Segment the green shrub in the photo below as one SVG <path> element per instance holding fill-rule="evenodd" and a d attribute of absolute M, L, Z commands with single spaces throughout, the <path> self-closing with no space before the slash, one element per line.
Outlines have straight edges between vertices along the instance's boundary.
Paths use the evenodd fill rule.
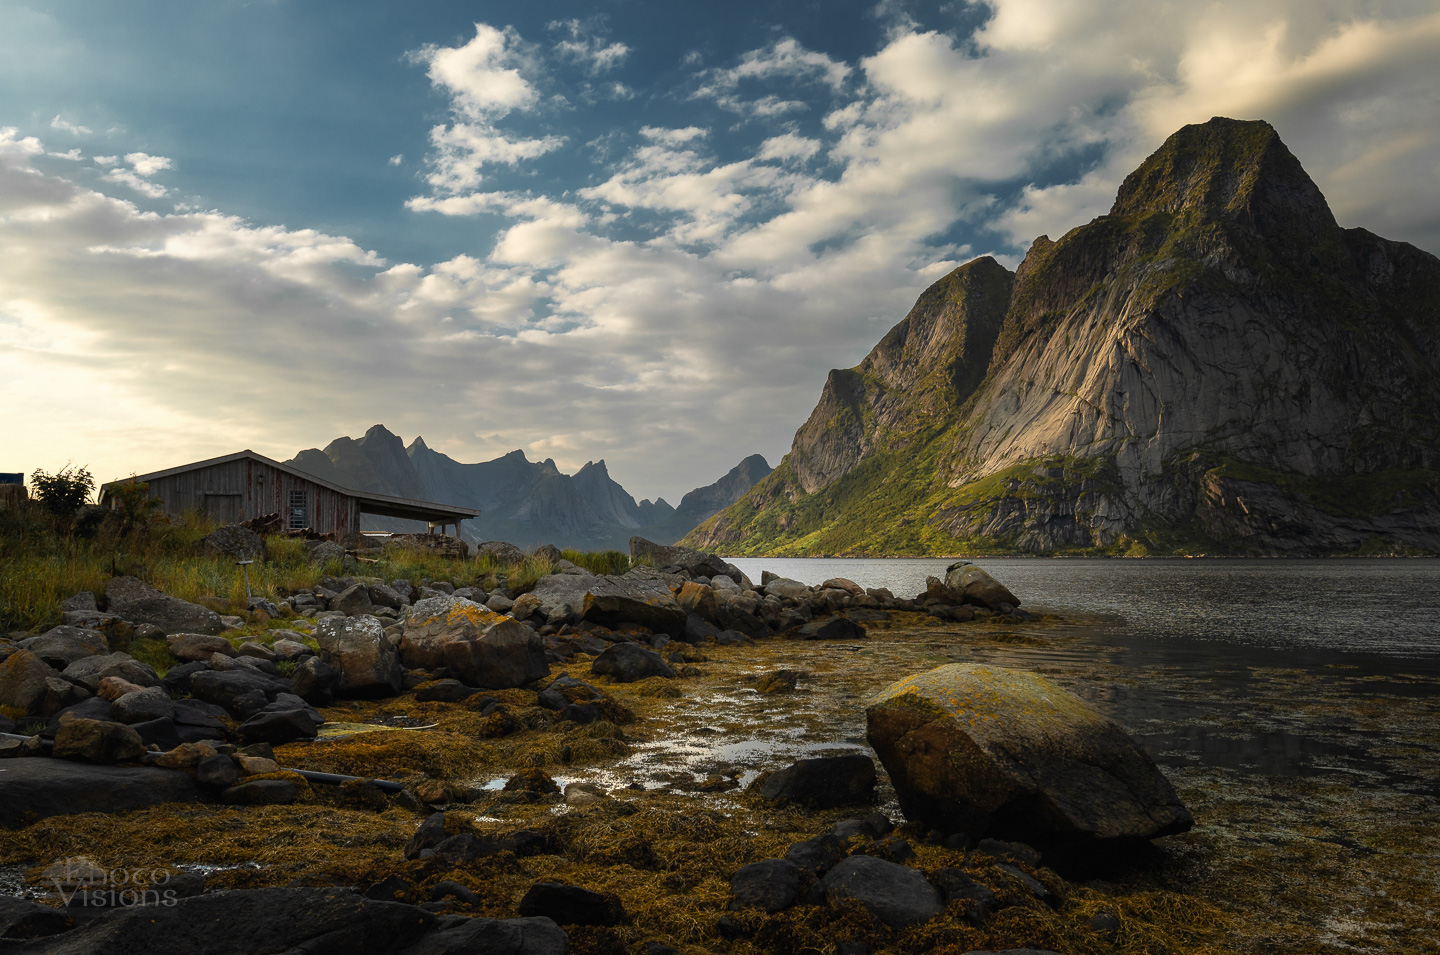
<path fill-rule="evenodd" d="M 53 476 L 39 468 L 31 475 L 31 484 L 36 498 L 44 508 L 57 518 L 69 518 L 79 507 L 87 502 L 94 487 L 94 479 L 86 468 L 68 464 Z"/>

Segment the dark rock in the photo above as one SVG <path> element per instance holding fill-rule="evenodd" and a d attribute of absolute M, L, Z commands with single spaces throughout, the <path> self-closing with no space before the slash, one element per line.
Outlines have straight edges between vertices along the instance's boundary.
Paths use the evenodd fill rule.
<path fill-rule="evenodd" d="M 192 802 L 199 799 L 200 793 L 191 777 L 184 772 L 146 767 L 119 767 L 87 764 L 52 758 L 30 758 L 6 761 L 4 772 L 0 772 L 0 818 L 4 825 L 24 825 L 27 820 L 86 812 L 120 812 L 164 802 Z"/>
<path fill-rule="evenodd" d="M 922 923 L 943 911 L 944 905 L 940 893 L 919 871 L 874 857 L 859 855 L 849 857 L 830 870 L 821 881 L 832 904 L 848 899 L 857 901 L 874 916 L 894 928 L 902 928 Z"/>
<path fill-rule="evenodd" d="M 26 650 L 19 650 L 0 662 L 0 703 L 21 714 L 43 715 L 41 711 L 51 691 L 46 681 L 60 675 L 36 655 Z"/>
<path fill-rule="evenodd" d="M 432 850 L 448 837 L 446 829 L 446 814 L 442 812 L 434 812 L 417 828 L 415 833 L 407 843 L 403 851 L 404 857 L 411 860 L 419 858 L 423 851 Z"/>
<path fill-rule="evenodd" d="M 138 733 L 127 725 L 116 722 L 85 719 L 70 719 L 62 722 L 55 736 L 54 757 L 66 759 L 78 759 L 96 763 L 107 764 L 136 759 L 145 751 L 145 745 Z"/>
<path fill-rule="evenodd" d="M 481 904 L 480 898 L 471 890 L 457 881 L 448 879 L 435 884 L 432 888 L 430 894 L 431 901 L 438 901 L 448 898 L 452 898 L 466 905 L 477 906 Z"/>
<path fill-rule="evenodd" d="M 157 627 L 167 634 L 182 632 L 220 634 L 226 629 L 218 614 L 201 606 L 160 593 L 133 577 L 114 577 L 107 583 L 106 592 L 108 613 L 120 617 L 133 624 L 147 623 Z"/>
<path fill-rule="evenodd" d="M 897 836 L 888 836 L 874 840 L 856 851 L 862 854 L 884 859 L 892 862 L 903 863 L 915 857 L 915 853 L 908 841 Z"/>
<path fill-rule="evenodd" d="M 786 909 L 798 901 L 803 872 L 794 862 L 781 859 L 768 859 L 749 864 L 738 870 L 730 879 L 730 908 L 758 908 L 770 914 Z"/>
<path fill-rule="evenodd" d="M 395 875 L 391 875 L 366 889 L 363 894 L 365 898 L 377 901 L 408 903 L 412 901 L 415 896 L 414 886 L 407 880 Z"/>
<path fill-rule="evenodd" d="M 164 717 L 130 724 L 131 729 L 136 732 L 147 749 L 153 746 L 165 751 L 187 742 L 192 742 L 213 739 L 213 734 L 206 732 L 198 732 L 188 728 L 183 728 L 171 718 Z"/>
<path fill-rule="evenodd" d="M 208 663 L 199 661 L 186 662 L 168 669 L 160 684 L 166 691 L 173 695 L 190 693 L 189 684 L 190 677 L 195 673 L 209 670 Z"/>
<path fill-rule="evenodd" d="M 66 679 L 84 687 L 93 693 L 97 691 L 101 680 L 110 676 L 117 676 L 138 686 L 147 687 L 160 686 L 160 680 L 153 669 L 122 652 L 117 651 L 106 655 L 94 655 L 85 657 L 67 666 L 61 675 Z"/>
<path fill-rule="evenodd" d="M 220 653 L 226 656 L 237 656 L 237 651 L 231 642 L 223 636 L 207 634 L 183 633 L 174 633 L 166 637 L 166 644 L 170 653 L 180 660 L 208 662 L 215 653 Z"/>
<path fill-rule="evenodd" d="M 867 634 L 863 626 L 844 616 L 829 616 L 815 619 L 801 627 L 795 632 L 799 638 L 807 640 L 852 640 L 865 638 Z"/>
<path fill-rule="evenodd" d="M 329 609 L 350 616 L 356 616 L 370 614 L 374 609 L 370 596 L 368 587 L 363 584 L 355 583 L 338 594 L 330 602 Z"/>
<path fill-rule="evenodd" d="M 821 876 L 845 857 L 841 839 L 832 833 L 827 833 L 793 844 L 784 857 L 797 866 Z"/>
<path fill-rule="evenodd" d="M 958 594 L 964 602 L 998 611 L 1002 605 L 1009 605 L 1009 611 L 1019 606 L 1021 601 L 1002 584 L 984 570 L 966 561 L 962 561 L 948 566 L 944 585 L 951 593 Z"/>
<path fill-rule="evenodd" d="M 287 805 L 293 803 L 299 795 L 299 787 L 294 781 L 286 779 L 262 779 L 246 782 L 242 781 L 224 791 L 221 798 L 228 803 L 244 805 Z"/>
<path fill-rule="evenodd" d="M 525 918 L 509 919 L 471 918 L 441 925 L 417 943 L 401 951 L 399 955 L 533 955 L 570 955 L 569 938 L 561 928 L 548 918 Z"/>
<path fill-rule="evenodd" d="M 593 578 L 576 578 L 588 582 L 582 615 L 585 620 L 611 627 L 626 623 L 641 624 L 654 632 L 679 633 L 684 631 L 686 614 L 663 581 L 638 579 L 633 577 L 600 576 Z"/>
<path fill-rule="evenodd" d="M 443 840 L 434 847 L 433 854 L 455 865 L 464 865 L 495 854 L 501 849 L 494 836 L 477 834 L 469 831 L 458 833 Z M 422 858 L 429 857 L 422 852 Z"/>
<path fill-rule="evenodd" d="M 1012 865 L 1001 863 L 996 867 L 1018 882 L 1033 896 L 1040 901 L 1054 908 L 1058 908 L 1062 901 L 1051 889 L 1029 874 Z"/>
<path fill-rule="evenodd" d="M 224 708 L 228 711 L 244 718 L 271 702 L 282 692 L 287 692 L 290 688 L 286 683 L 255 670 L 246 668 L 222 671 L 207 670 L 192 674 L 189 682 L 191 691 L 195 698 Z"/>
<path fill-rule="evenodd" d="M 301 662 L 297 667 L 292 677 L 291 684 L 293 692 L 307 702 L 316 705 L 328 705 L 333 699 L 339 684 L 339 674 L 328 664 L 318 656 L 312 656 Z"/>
<path fill-rule="evenodd" d="M 498 839 L 499 848 L 510 852 L 518 858 L 543 854 L 548 848 L 547 840 L 544 834 L 536 830 L 522 829 L 501 835 Z"/>
<path fill-rule="evenodd" d="M 238 781 L 238 770 L 233 760 L 228 755 L 218 755 L 201 760 L 195 767 L 195 782 L 208 789 L 216 791 L 228 789 Z"/>
<path fill-rule="evenodd" d="M 1071 694 L 1031 673 L 979 665 L 953 664 L 895 683 L 876 697 L 867 709 L 868 738 L 888 771 L 907 819 L 946 833 L 959 832 L 1017 840 L 1044 847 L 1114 839 L 1146 839 L 1188 830 L 1192 818 L 1152 760 L 1114 723 Z"/>
<path fill-rule="evenodd" d="M 715 931 L 723 938 L 730 941 L 736 941 L 748 935 L 749 931 L 741 922 L 728 915 L 723 915 L 715 921 Z"/>
<path fill-rule="evenodd" d="M 718 627 L 694 613 L 689 613 L 686 619 L 685 627 L 679 639 L 691 644 L 700 644 L 708 637 L 715 637 L 722 632 Z"/>
<path fill-rule="evenodd" d="M 381 697 L 398 695 L 403 683 L 403 670 L 397 650 L 389 641 L 380 622 L 374 616 L 344 617 L 330 617 L 322 620 L 315 633 L 324 659 L 339 675 L 337 694 L 365 697 Z"/>
<path fill-rule="evenodd" d="M 242 743 L 266 742 L 275 745 L 316 737 L 319 725 L 310 713 L 303 709 L 295 708 L 274 710 L 267 708 L 245 720 L 238 729 Z"/>
<path fill-rule="evenodd" d="M 978 927 L 983 925 L 999 906 L 993 891 L 958 868 L 951 867 L 937 870 L 929 875 L 929 880 L 942 892 L 946 904 L 960 900 L 964 905 L 966 920 Z"/>
<path fill-rule="evenodd" d="M 788 767 L 772 774 L 759 785 L 759 795 L 776 805 L 799 804 L 814 808 L 831 808 L 839 806 L 873 803 L 876 774 L 873 760 L 863 753 L 801 759 Z"/>
<path fill-rule="evenodd" d="M 543 642 L 534 631 L 513 619 L 465 599 L 453 596 L 438 596 L 420 600 L 409 609 L 400 651 L 406 666 L 424 668 L 446 667 L 460 680 L 468 685 L 489 689 L 501 689 L 517 687 L 549 675 Z"/>
<path fill-rule="evenodd" d="M 259 953 L 304 953 L 308 955 L 393 955 L 425 937 L 435 923 L 434 916 L 414 906 L 370 900 L 348 889 L 296 887 L 214 892 L 177 900 L 175 905 L 124 906 L 64 935 L 18 947 L 15 951 L 49 955 L 190 955 L 255 955 Z"/>
<path fill-rule="evenodd" d="M 1038 869 L 1042 861 L 1042 854 L 1032 847 L 1021 843 L 1004 841 L 991 838 L 980 839 L 975 848 L 999 861 L 1015 863 Z"/>
<path fill-rule="evenodd" d="M 418 686 L 414 691 L 416 700 L 420 702 L 457 702 L 474 695 L 477 690 L 464 684 L 457 680 L 447 678 L 438 680 L 429 681 Z"/>
<path fill-rule="evenodd" d="M 621 924 L 626 918 L 620 899 L 613 894 L 596 892 L 579 886 L 550 882 L 538 882 L 528 890 L 517 908 L 522 916 L 548 918 L 560 925 L 580 925 L 607 926 Z"/>
<path fill-rule="evenodd" d="M 97 631 L 77 627 L 61 625 L 37 636 L 18 641 L 15 645 L 34 654 L 44 662 L 57 670 L 61 670 L 80 659 L 90 656 L 109 653 L 109 645 L 104 635 Z"/>
<path fill-rule="evenodd" d="M 683 572 L 693 578 L 702 576 L 712 578 L 718 575 L 729 576 L 736 584 L 741 583 L 743 578 L 738 569 L 714 555 L 683 547 L 662 545 L 637 536 L 631 538 L 629 543 L 632 559 L 637 563 L 647 564 L 658 569 Z"/>
<path fill-rule="evenodd" d="M 675 671 L 654 651 L 633 643 L 615 643 L 602 652 L 592 665 L 590 672 L 609 676 L 617 682 L 628 683 L 652 677 L 675 678 Z"/>
<path fill-rule="evenodd" d="M 154 686 L 127 693 L 110 703 L 110 718 L 120 723 L 135 724 L 152 720 L 173 718 L 176 712 L 176 705 L 167 692 L 160 686 Z"/>
<path fill-rule="evenodd" d="M 0 940 L 38 939 L 56 935 L 69 929 L 73 924 L 70 916 L 63 910 L 18 898 L 0 896 Z"/>

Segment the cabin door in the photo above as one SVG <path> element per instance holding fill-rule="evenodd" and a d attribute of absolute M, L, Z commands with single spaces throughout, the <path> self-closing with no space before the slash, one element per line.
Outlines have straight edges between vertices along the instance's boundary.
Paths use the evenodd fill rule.
<path fill-rule="evenodd" d="M 237 523 L 243 519 L 243 496 L 238 493 L 227 493 L 205 492 L 203 500 L 203 509 L 207 517 L 222 524 L 228 524 Z"/>

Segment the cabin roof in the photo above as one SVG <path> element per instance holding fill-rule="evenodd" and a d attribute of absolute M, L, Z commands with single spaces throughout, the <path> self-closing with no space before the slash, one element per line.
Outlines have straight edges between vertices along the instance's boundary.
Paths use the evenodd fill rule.
<path fill-rule="evenodd" d="M 271 459 L 252 450 L 247 449 L 234 453 L 107 483 L 100 488 L 99 499 L 103 504 L 109 491 L 118 485 L 132 481 L 148 482 L 243 459 L 250 459 L 309 482 L 355 499 L 359 504 L 361 512 L 372 515 L 450 523 L 459 520 L 478 517 L 482 511 L 476 509 L 366 492 L 344 487 L 284 463 Z"/>

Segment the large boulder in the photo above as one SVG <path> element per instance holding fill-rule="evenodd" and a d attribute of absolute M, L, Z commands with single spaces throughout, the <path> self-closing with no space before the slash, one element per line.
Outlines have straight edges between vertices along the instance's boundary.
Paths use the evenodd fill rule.
<path fill-rule="evenodd" d="M 31 651 L 21 649 L 0 662 L 0 704 L 24 714 L 40 714 L 49 692 L 47 681 L 60 675 Z"/>
<path fill-rule="evenodd" d="M 175 703 L 162 687 L 156 686 L 137 689 L 119 696 L 110 705 L 110 718 L 123 724 L 135 724 L 160 719 L 173 719 L 177 711 Z"/>
<path fill-rule="evenodd" d="M 521 563 L 525 558 L 525 553 L 517 546 L 511 543 L 503 541 L 486 541 L 478 544 L 475 549 L 476 557 L 488 557 L 492 558 L 501 565 L 512 565 Z"/>
<path fill-rule="evenodd" d="M 6 761 L 4 772 L 0 772 L 0 820 L 7 826 L 23 825 L 30 820 L 52 816 L 92 812 L 116 813 L 165 802 L 191 802 L 199 800 L 201 794 L 193 778 L 185 772 L 158 768 L 102 766 L 51 758 L 29 758 Z"/>
<path fill-rule="evenodd" d="M 237 524 L 231 524 L 219 528 L 203 538 L 199 543 L 200 552 L 207 555 L 224 556 L 239 560 L 255 560 L 265 557 L 265 542 L 255 531 Z"/>
<path fill-rule="evenodd" d="M 968 562 L 962 561 L 948 566 L 944 584 L 945 589 L 958 597 L 965 603 L 986 607 L 993 610 L 999 610 L 1001 604 L 1008 604 L 1012 607 L 1018 607 L 1021 601 L 995 578 L 979 567 Z"/>
<path fill-rule="evenodd" d="M 403 670 L 397 650 L 389 641 L 379 619 L 368 616 L 342 618 L 332 617 L 322 620 L 315 634 L 324 659 L 338 674 L 337 692 L 342 695 L 375 697 L 397 695 L 403 685 Z"/>
<path fill-rule="evenodd" d="M 529 593 L 539 601 L 539 612 L 550 622 L 558 624 L 579 620 L 585 609 L 585 598 L 596 578 L 592 575 L 555 574 L 540 578 Z M 496 606 L 492 597 L 492 608 Z"/>
<path fill-rule="evenodd" d="M 84 719 L 65 719 L 61 724 L 55 736 L 53 754 L 57 758 L 79 759 L 97 763 L 109 764 L 138 758 L 147 749 L 139 733 L 129 726 L 118 722 Z"/>
<path fill-rule="evenodd" d="M 649 565 L 661 570 L 686 573 L 692 577 L 706 577 L 727 576 L 738 584 L 743 580 L 740 571 L 717 556 L 685 547 L 659 544 L 638 536 L 630 538 L 629 546 L 632 559 L 635 563 Z"/>
<path fill-rule="evenodd" d="M 71 626 L 61 625 L 37 636 L 20 640 L 16 645 L 33 653 L 50 666 L 60 670 L 85 657 L 109 652 L 109 645 L 104 635 L 97 631 Z"/>
<path fill-rule="evenodd" d="M 178 659 L 191 662 L 202 661 L 208 662 L 216 652 L 229 656 L 237 656 L 238 652 L 231 642 L 223 636 L 206 634 L 176 633 L 167 636 L 166 641 L 169 652 Z"/>
<path fill-rule="evenodd" d="M 134 624 L 148 623 L 159 628 L 165 633 L 189 632 L 207 634 L 219 634 L 226 629 L 219 614 L 204 607 L 161 593 L 133 577 L 114 577 L 106 584 L 107 612 Z"/>
<path fill-rule="evenodd" d="M 246 718 L 276 699 L 279 694 L 290 690 L 289 684 L 254 669 L 238 668 L 230 670 L 205 670 L 194 673 L 189 680 L 190 691 L 196 699 L 220 707 L 242 718 Z"/>
<path fill-rule="evenodd" d="M 513 619 L 464 598 L 451 595 L 424 598 L 409 609 L 400 652 L 406 667 L 429 669 L 447 666 L 458 679 L 470 686 L 493 689 L 517 687 L 549 675 L 544 643 L 534 631 Z"/>
<path fill-rule="evenodd" d="M 632 577 L 601 576 L 592 579 L 582 578 L 589 581 L 589 588 L 584 601 L 583 616 L 585 620 L 611 627 L 626 623 L 640 624 L 655 632 L 675 635 L 683 633 L 687 615 L 663 581 L 641 579 Z"/>
<path fill-rule="evenodd" d="M 896 682 L 877 695 L 867 707 L 868 740 L 889 773 L 906 817 L 934 829 L 1057 847 L 1096 840 L 1147 839 L 1189 830 L 1193 819 L 1153 761 L 1114 723 L 1078 698 L 1033 673 L 975 664 L 952 664 Z"/>

